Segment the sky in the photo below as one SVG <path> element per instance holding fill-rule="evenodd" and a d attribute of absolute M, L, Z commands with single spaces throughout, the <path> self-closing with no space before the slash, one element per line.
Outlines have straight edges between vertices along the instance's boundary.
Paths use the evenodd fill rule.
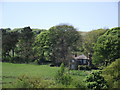
<path fill-rule="evenodd" d="M 116 2 L 1 2 L 0 5 L 0 10 L 2 14 L 0 15 L 1 19 L 0 28 L 12 28 L 10 29 L 17 28 L 22 28 L 28 26 L 32 27 L 30 28 L 48 29 L 53 26 L 65 23 L 66 24 L 72 25 L 80 31 L 89 31 L 101 28 L 110 28 L 117 27 L 118 25 L 118 3 Z"/>

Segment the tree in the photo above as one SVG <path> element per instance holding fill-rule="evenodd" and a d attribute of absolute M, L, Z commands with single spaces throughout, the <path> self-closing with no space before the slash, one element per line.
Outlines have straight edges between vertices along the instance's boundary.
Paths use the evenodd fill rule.
<path fill-rule="evenodd" d="M 2 58 L 6 58 L 6 56 L 9 56 L 10 47 L 9 46 L 10 42 L 8 41 L 9 37 L 9 31 L 12 29 L 1 29 L 2 33 Z"/>
<path fill-rule="evenodd" d="M 120 58 L 118 59 L 117 59 L 109 65 L 104 69 L 102 70 L 102 74 L 108 83 L 110 89 L 111 88 L 120 88 L 119 84 L 120 82 Z"/>
<path fill-rule="evenodd" d="M 52 60 L 56 63 L 61 63 L 61 62 L 65 64 L 67 63 L 67 59 L 68 61 L 71 53 L 71 52 L 75 50 L 78 45 L 78 44 L 80 40 L 81 39 L 79 34 L 73 26 L 65 25 L 57 25 L 59 26 L 54 26 L 49 29 L 50 33 L 50 36 L 49 34 L 51 45 L 50 44 L 51 50 L 51 56 Z"/>
<path fill-rule="evenodd" d="M 22 29 L 20 35 L 19 42 L 17 43 L 16 52 L 18 55 L 20 57 L 24 59 L 24 62 L 28 63 L 29 62 L 32 60 L 33 53 L 33 49 L 34 35 L 31 28 L 30 27 L 26 27 Z"/>
<path fill-rule="evenodd" d="M 83 35 L 83 44 L 84 52 L 87 56 L 89 52 L 90 53 L 92 54 L 94 51 L 93 49 L 94 45 L 97 41 L 97 39 L 107 31 L 107 29 L 98 29 L 96 30 L 95 30 L 85 33 L 85 35 Z"/>
<path fill-rule="evenodd" d="M 104 34 L 98 38 L 97 42 L 94 47 L 93 62 L 94 64 L 98 64 L 107 65 L 114 61 L 116 59 L 120 57 L 119 51 L 120 47 L 120 38 L 117 37 L 120 37 L 120 27 L 115 27 L 117 28 L 113 28 L 109 30 Z"/>
<path fill-rule="evenodd" d="M 32 31 L 35 35 L 36 36 L 40 34 L 42 32 L 47 30 L 45 29 L 32 29 Z"/>
<path fill-rule="evenodd" d="M 100 89 L 104 89 L 108 88 L 107 82 L 106 82 L 104 78 L 101 74 L 101 71 L 93 71 L 92 73 L 87 76 L 85 82 L 87 82 L 87 84 L 86 84 L 89 89 L 93 89 L 97 90 Z"/>
<path fill-rule="evenodd" d="M 16 31 L 12 31 L 10 32 L 11 40 L 10 41 L 11 45 L 12 57 L 14 57 L 16 44 L 18 43 L 19 35 L 20 34 Z M 12 43 L 11 44 L 11 42 L 12 42 Z"/>
<path fill-rule="evenodd" d="M 18 33 L 16 31 L 12 31 L 12 30 L 8 28 L 9 29 L 1 29 L 2 33 L 2 56 L 4 61 L 6 59 L 7 60 L 8 56 L 9 58 L 14 57 L 14 51 L 16 44 L 18 41 Z M 10 51 L 12 51 L 12 55 L 10 55 Z"/>
<path fill-rule="evenodd" d="M 38 62 L 42 62 L 45 61 L 50 60 L 50 52 L 51 54 L 50 49 L 50 43 L 51 45 L 49 38 L 49 34 L 50 32 L 46 30 L 46 31 L 41 32 L 39 35 L 38 34 L 35 40 L 34 51 L 36 52 L 36 56 L 38 60 Z"/>

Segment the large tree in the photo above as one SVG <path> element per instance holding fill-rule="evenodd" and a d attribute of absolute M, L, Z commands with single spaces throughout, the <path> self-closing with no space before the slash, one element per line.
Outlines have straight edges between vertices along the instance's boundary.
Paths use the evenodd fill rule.
<path fill-rule="evenodd" d="M 120 51 L 120 37 L 119 39 L 120 35 L 120 27 L 115 27 L 117 28 L 113 28 L 109 30 L 104 34 L 98 38 L 97 43 L 96 43 L 94 48 L 93 63 L 96 64 L 101 64 L 105 65 L 109 64 L 114 61 L 114 60 L 119 58 L 120 56 L 119 49 Z"/>
<path fill-rule="evenodd" d="M 67 60 L 69 60 L 70 54 L 72 51 L 76 50 L 76 48 L 78 45 L 80 39 L 80 35 L 79 34 L 73 26 L 65 25 L 60 25 L 52 27 L 50 29 L 42 32 L 36 37 L 35 46 L 34 50 L 38 53 L 36 54 L 41 61 L 49 60 L 53 61 L 53 63 L 58 64 L 62 63 L 60 62 L 67 63 Z"/>
<path fill-rule="evenodd" d="M 56 25 L 58 26 L 54 26 L 49 29 L 50 33 L 49 38 L 50 36 L 51 47 L 50 45 L 51 49 L 51 56 L 52 60 L 56 63 L 62 63 L 60 62 L 67 63 L 67 61 L 69 58 L 72 51 L 74 51 L 80 42 L 80 35 L 76 29 L 72 26 L 68 25 Z"/>

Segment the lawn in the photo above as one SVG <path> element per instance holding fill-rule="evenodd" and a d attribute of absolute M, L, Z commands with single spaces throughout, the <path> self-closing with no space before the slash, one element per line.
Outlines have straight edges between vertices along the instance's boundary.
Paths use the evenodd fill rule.
<path fill-rule="evenodd" d="M 2 63 L 2 79 L 3 87 L 7 87 L 8 84 L 15 81 L 17 77 L 22 76 L 20 75 L 25 75 L 30 76 L 34 78 L 35 77 L 42 77 L 46 79 L 50 79 L 53 80 L 56 73 L 60 68 L 61 67 L 51 67 L 48 65 L 40 65 L 24 64 L 18 64 L 6 63 Z M 87 75 L 91 72 L 89 71 L 83 71 L 71 70 L 70 73 L 74 79 L 79 80 L 83 80 L 85 77 Z"/>

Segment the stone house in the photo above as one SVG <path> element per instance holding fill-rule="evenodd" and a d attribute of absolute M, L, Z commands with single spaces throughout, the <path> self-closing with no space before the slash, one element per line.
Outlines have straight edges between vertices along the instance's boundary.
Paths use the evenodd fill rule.
<path fill-rule="evenodd" d="M 92 57 L 90 53 L 88 56 L 88 57 L 83 54 L 78 56 L 73 56 L 71 60 L 69 62 L 69 69 L 73 70 L 77 70 L 78 69 L 78 65 L 86 65 L 91 66 L 92 65 L 92 61 L 91 57 Z"/>

